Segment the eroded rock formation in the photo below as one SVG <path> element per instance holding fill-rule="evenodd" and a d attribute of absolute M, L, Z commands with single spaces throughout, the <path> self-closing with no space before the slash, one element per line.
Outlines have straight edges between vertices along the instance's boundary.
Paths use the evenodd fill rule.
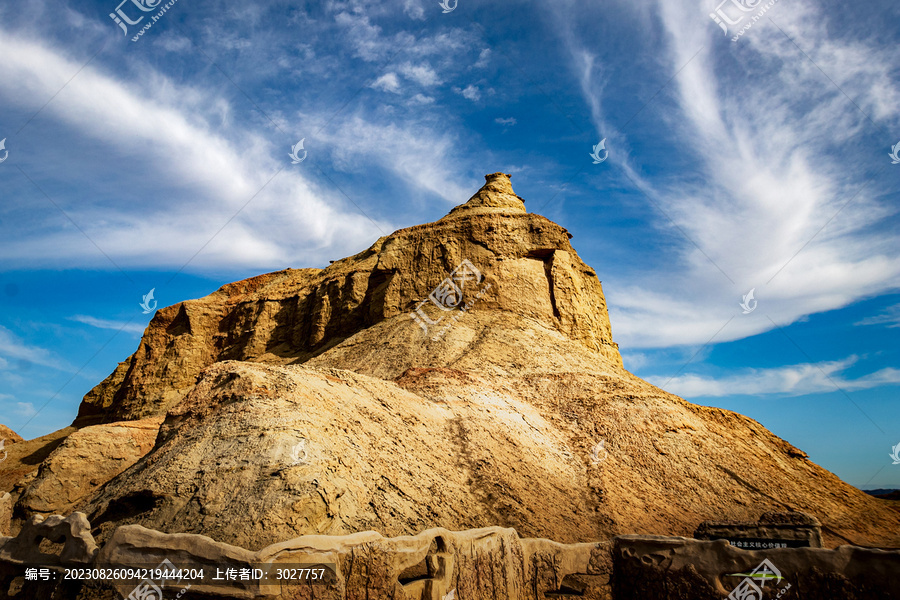
<path fill-rule="evenodd" d="M 186 301 L 157 311 L 135 353 L 85 397 L 74 425 L 142 418 L 163 413 L 181 400 L 195 383 L 202 369 L 218 361 L 237 360 L 285 364 L 304 363 L 362 331 L 398 316 L 411 333 L 417 332 L 407 314 L 466 258 L 485 274 L 491 293 L 479 302 L 478 311 L 532 321 L 599 354 L 602 359 L 618 366 L 622 363 L 612 337 L 605 301 L 595 272 L 577 257 L 565 229 L 541 216 L 527 213 L 521 200 L 513 194 L 506 174 L 486 175 L 487 184 L 467 202 L 437 222 L 403 229 L 384 237 L 360 254 L 335 262 L 326 269 L 290 269 L 229 284 L 204 299 Z M 443 354 L 431 361 L 420 339 L 404 352 L 406 360 L 395 375 L 409 367 L 446 366 Z M 509 341 L 524 352 L 528 348 L 524 339 Z"/>
<path fill-rule="evenodd" d="M 8 427 L 0 423 L 0 441 L 4 441 L 6 445 L 9 445 L 24 441 L 17 433 Z M 0 453 L 0 459 L 4 456 Z"/>
<path fill-rule="evenodd" d="M 37 515 L 30 517 L 15 537 L 0 538 L 0 560 L 13 563 L 33 565 L 89 565 L 99 550 L 90 531 L 90 524 L 83 513 L 76 512 L 65 518 L 57 514 L 46 518 Z M 59 553 L 42 551 L 42 540 L 62 546 Z"/>
<path fill-rule="evenodd" d="M 484 588 L 457 578 L 461 599 L 539 597 L 537 589 L 574 593 L 596 584 L 572 574 L 602 578 L 611 571 L 612 554 L 590 551 L 619 534 L 690 535 L 703 520 L 755 522 L 762 513 L 804 511 L 821 522 L 823 545 L 900 546 L 900 514 L 812 463 L 804 453 L 743 415 L 689 403 L 625 372 L 613 338 L 599 279 L 576 255 L 565 229 L 526 210 L 505 175 L 497 173 L 471 199 L 437 222 L 404 229 L 382 238 L 365 251 L 321 269 L 285 270 L 226 285 L 207 297 L 158 310 L 134 354 L 85 397 L 73 428 L 8 446 L 9 458 L 0 465 L 0 492 L 13 492 L 0 506 L 16 504 L 8 530 L 17 534 L 34 514 L 75 509 L 88 514 L 96 541 L 123 553 L 123 535 L 188 545 L 201 539 L 235 548 L 240 561 L 298 537 L 319 553 L 338 544 L 364 572 L 342 566 L 345 598 L 440 598 L 450 569 L 491 569 Z M 483 543 L 454 534 L 458 530 L 488 531 Z M 438 529 L 448 550 L 432 552 L 433 532 Z"/>
<path fill-rule="evenodd" d="M 303 536 L 251 551 L 194 534 L 167 534 L 134 525 L 120 527 L 99 552 L 90 553 L 91 565 L 104 569 L 151 568 L 164 563 L 169 568 L 204 572 L 204 577 L 185 582 L 156 582 L 170 598 L 180 589 L 185 590 L 182 599 L 216 597 L 229 598 L 314 598 L 320 600 L 392 599 L 399 600 L 440 600 L 452 593 L 458 600 L 496 598 L 514 600 L 537 599 L 561 592 L 580 589 L 582 598 L 607 599 L 612 568 L 611 541 L 568 545 L 541 539 L 521 539 L 514 530 L 496 527 L 457 532 L 439 528 L 428 529 L 414 536 L 386 537 L 371 531 L 342 536 Z M 78 597 L 84 600 L 109 597 L 111 589 L 126 598 L 140 581 L 108 578 L 88 586 L 73 586 L 71 581 L 34 582 L 24 581 L 21 573 L 3 564 L 10 548 L 29 556 L 38 550 L 33 546 L 23 553 L 35 531 L 24 529 L 16 539 L 0 540 L 0 600 L 16 597 L 4 593 L 13 586 L 22 598 Z M 224 581 L 218 577 L 228 569 L 264 569 L 270 580 L 277 579 L 277 568 L 301 565 L 321 565 L 328 570 L 328 585 L 309 586 L 295 582 L 278 585 L 259 579 Z M 40 564 L 83 566 L 84 562 L 67 557 L 45 556 Z M 77 513 L 65 521 L 56 515 L 47 522 L 86 525 L 83 514 Z"/>

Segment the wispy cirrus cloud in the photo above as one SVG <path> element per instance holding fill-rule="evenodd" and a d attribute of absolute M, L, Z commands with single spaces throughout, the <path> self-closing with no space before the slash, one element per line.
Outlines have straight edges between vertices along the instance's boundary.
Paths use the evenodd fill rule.
<path fill-rule="evenodd" d="M 337 168 L 350 172 L 360 171 L 366 168 L 360 159 L 365 159 L 369 164 L 373 163 L 416 188 L 424 189 L 443 198 L 450 204 L 458 204 L 470 188 L 460 182 L 452 167 L 463 163 L 464 158 L 457 153 L 458 139 L 450 129 L 440 132 L 435 129 L 426 136 L 422 136 L 423 124 L 410 119 L 405 122 L 378 123 L 365 119 L 361 114 L 354 114 L 337 122 L 328 130 L 321 133 L 322 138 L 332 150 L 332 159 Z"/>
<path fill-rule="evenodd" d="M 145 329 L 145 325 L 138 323 L 97 318 L 85 315 L 73 315 L 69 319 L 95 328 L 119 331 L 127 333 L 141 335 Z"/>
<path fill-rule="evenodd" d="M 0 324 L 0 368 L 11 369 L 16 365 L 27 364 L 31 363 L 61 371 L 73 371 L 72 367 L 63 359 L 56 355 L 51 351 L 28 343 Z"/>
<path fill-rule="evenodd" d="M 895 328 L 900 327 L 900 304 L 896 304 L 886 308 L 885 310 L 878 314 L 861 320 L 855 323 L 855 325 L 862 326 L 884 325 L 889 328 Z"/>
<path fill-rule="evenodd" d="M 267 43 L 241 49 L 241 63 L 223 63 L 227 79 L 175 78 L 136 57 L 130 69 L 109 68 L 100 56 L 81 69 L 88 58 L 56 44 L 54 36 L 24 35 L 0 28 L 0 51 L 11 58 L 0 64 L 0 97 L 27 118 L 51 97 L 39 120 L 51 122 L 65 133 L 44 156 L 25 156 L 17 146 L 13 155 L 26 174 L 36 174 L 35 161 L 69 163 L 52 153 L 75 147 L 102 148 L 103 159 L 90 160 L 97 152 L 85 153 L 83 164 L 71 172 L 54 171 L 59 179 L 18 177 L 15 194 L 23 199 L 4 222 L 25 221 L 28 225 L 2 232 L 10 243 L 0 248 L 0 259 L 7 268 L 56 266 L 62 254 L 70 267 L 110 268 L 157 267 L 200 269 L 244 268 L 255 270 L 322 264 L 336 255 L 351 254 L 397 225 L 367 196 L 338 186 L 328 163 L 320 172 L 315 161 L 347 157 L 336 165 L 350 173 L 377 170 L 375 185 L 398 173 L 412 194 L 436 195 L 456 203 L 470 195 L 467 157 L 451 149 L 457 138 L 452 126 L 430 115 L 443 82 L 473 68 L 457 56 L 465 51 L 484 68 L 491 54 L 471 31 L 453 28 L 429 33 L 387 30 L 375 20 L 392 14 L 389 6 L 352 2 L 322 6 L 323 15 L 296 17 L 328 31 L 328 44 L 341 52 L 326 55 L 320 44 L 288 44 L 277 33 L 265 32 Z M 348 67 L 347 85 L 292 111 L 297 97 L 288 86 L 268 104 L 259 99 L 260 72 L 282 82 L 302 75 L 327 81 L 341 60 L 352 60 L 348 53 L 368 62 L 360 75 Z M 215 35 L 230 18 L 260 24 L 276 3 L 263 4 L 207 22 L 201 34 L 217 40 L 207 54 L 225 53 L 236 49 Z M 163 34 L 143 41 L 179 53 L 195 43 L 187 37 Z M 303 136 L 311 156 L 302 167 L 286 166 L 286 151 Z M 392 93 L 373 105 L 343 105 L 371 89 Z M 90 190 L 76 200 L 53 191 L 63 182 Z M 267 48 L 283 48 L 303 60 L 268 60 Z M 382 74 L 376 78 L 367 71 L 381 60 Z M 399 109 L 408 113 L 401 122 L 394 115 Z M 25 205 L 42 208 L 25 215 Z M 359 136 L 348 129 L 360 125 Z M 412 2 L 405 9 L 416 12 Z"/>
<path fill-rule="evenodd" d="M 26 402 L 14 402 L 12 412 L 17 416 L 24 418 L 31 417 L 37 412 L 32 403 Z"/>
<path fill-rule="evenodd" d="M 767 396 L 798 396 L 806 394 L 861 390 L 900 383 L 900 369 L 884 368 L 865 376 L 850 379 L 842 374 L 857 361 L 857 357 L 852 356 L 843 360 L 815 363 L 806 363 L 766 369 L 744 369 L 737 373 L 713 376 L 691 374 L 681 375 L 673 378 L 657 377 L 647 377 L 649 381 L 659 386 L 665 385 L 665 389 L 686 398 L 735 396 L 742 395 Z"/>
<path fill-rule="evenodd" d="M 305 250 L 332 244 L 344 236 L 376 237 L 380 227 L 342 201 L 336 190 L 324 188 L 297 170 L 286 169 L 279 149 L 259 133 L 237 127 L 212 128 L 221 100 L 182 86 L 156 73 L 151 87 L 119 79 L 89 66 L 79 71 L 81 65 L 43 43 L 4 34 L 0 38 L 0 51 L 10 58 L 0 63 L 0 93 L 9 103 L 29 108 L 54 95 L 73 73 L 80 72 L 65 88 L 63 98 L 46 106 L 43 114 L 110 148 L 122 165 L 135 164 L 134 147 L 147 148 L 141 159 L 145 171 L 149 163 L 166 178 L 147 182 L 160 195 L 153 201 L 138 205 L 120 198 L 117 204 L 77 202 L 58 197 L 54 200 L 94 243 L 88 243 L 75 227 L 63 232 L 40 225 L 10 237 L 0 253 L 7 266 L 54 263 L 62 252 L 83 263 L 109 265 L 96 246 L 121 266 L 154 265 L 180 266 L 207 244 L 196 264 L 232 264 L 257 265 L 289 262 Z M 29 181 L 20 181 L 21 189 L 43 207 L 49 204 Z M 188 190 L 194 201 L 186 204 L 182 195 Z M 29 170 L 27 157 L 21 157 L 26 175 Z M 180 193 L 165 192 L 173 186 L 180 187 Z M 252 199 L 253 209 L 240 212 Z M 215 235 L 228 224 L 223 236 Z"/>
<path fill-rule="evenodd" d="M 721 41 L 721 30 L 708 18 L 709 6 L 698 0 L 654 2 L 656 20 L 636 8 L 636 19 L 663 32 L 664 42 L 659 46 L 658 95 L 651 88 L 632 110 L 660 133 L 650 144 L 634 122 L 624 136 L 616 132 L 629 115 L 612 120 L 607 109 L 606 70 L 610 62 L 592 38 L 579 34 L 573 3 L 554 4 L 570 51 L 573 74 L 577 76 L 599 138 L 611 135 L 609 165 L 616 166 L 623 185 L 641 191 L 660 235 L 675 241 L 665 246 L 666 270 L 645 278 L 635 273 L 624 273 L 608 291 L 618 341 L 629 347 L 661 347 L 738 339 L 796 321 L 810 314 L 834 309 L 900 287 L 900 234 L 880 225 L 897 217 L 897 209 L 879 198 L 887 189 L 872 161 L 884 154 L 877 135 L 900 123 L 897 86 L 890 74 L 900 68 L 900 59 L 867 36 L 837 38 L 826 33 L 830 15 L 811 2 L 780 3 L 778 12 L 767 13 L 804 49 L 809 59 L 773 23 L 759 23 L 736 44 Z M 760 302 L 760 314 L 726 323 L 740 313 L 736 302 L 753 287 Z M 690 157 L 691 175 L 677 170 L 658 172 L 674 153 Z M 637 164 L 629 149 L 637 145 L 648 147 Z M 852 102 L 838 86 L 851 90 Z"/>

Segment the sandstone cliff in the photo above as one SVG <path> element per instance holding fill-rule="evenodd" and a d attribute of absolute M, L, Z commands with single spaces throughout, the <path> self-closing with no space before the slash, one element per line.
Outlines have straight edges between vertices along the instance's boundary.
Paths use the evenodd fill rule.
<path fill-rule="evenodd" d="M 825 544 L 900 545 L 900 516 L 881 500 L 865 495 L 809 461 L 805 454 L 752 420 L 729 411 L 692 405 L 624 371 L 612 334 L 601 286 L 595 272 L 578 258 L 563 227 L 527 212 L 504 174 L 492 174 L 480 192 L 439 221 L 397 231 L 366 250 L 323 269 L 286 270 L 227 285 L 207 297 L 158 310 L 134 354 L 85 397 L 74 426 L 165 417 L 152 451 L 136 441 L 135 451 L 107 457 L 88 478 L 70 475 L 81 490 L 64 504 L 86 513 L 103 543 L 123 524 L 137 524 L 171 533 L 195 533 L 251 549 L 308 534 L 346 535 L 373 529 L 385 536 L 412 535 L 436 526 L 452 530 L 496 526 L 515 528 L 521 535 L 569 543 L 602 540 L 620 533 L 688 535 L 705 520 L 749 520 L 769 511 L 805 511 L 821 520 Z M 63 445 L 43 459 L 42 473 L 17 483 L 16 519 L 45 510 L 40 499 L 61 480 L 53 470 L 81 445 Z M 444 284 L 456 272 L 460 290 Z M 124 471 L 119 455 L 136 462 Z"/>
<path fill-rule="evenodd" d="M 392 317 L 401 316 L 413 334 L 418 330 L 406 315 L 466 258 L 484 274 L 491 293 L 479 300 L 477 311 L 530 320 L 596 352 L 603 360 L 622 366 L 617 347 L 613 342 L 605 301 L 595 272 L 577 257 L 566 230 L 541 216 L 527 213 L 521 200 L 513 193 L 508 176 L 497 173 L 487 176 L 487 184 L 465 204 L 437 222 L 404 229 L 382 238 L 358 255 L 335 262 L 326 269 L 290 269 L 227 285 L 206 298 L 184 302 L 158 310 L 135 353 L 85 397 L 74 426 L 131 419 L 162 413 L 179 402 L 196 382 L 201 370 L 220 360 L 239 360 L 291 365 L 305 362 L 345 340 Z M 427 345 L 420 339 L 404 352 L 407 366 L 445 366 L 443 360 L 421 362 L 421 352 Z M 510 340 L 517 348 L 528 349 L 525 340 Z"/>

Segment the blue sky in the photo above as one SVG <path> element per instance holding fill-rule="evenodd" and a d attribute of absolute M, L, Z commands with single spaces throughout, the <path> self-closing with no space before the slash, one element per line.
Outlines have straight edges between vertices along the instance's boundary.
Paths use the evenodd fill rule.
<path fill-rule="evenodd" d="M 615 336 L 629 370 L 695 402 L 732 409 L 754 418 L 854 486 L 900 488 L 900 469 L 888 456 L 900 439 L 900 216 L 900 168 L 888 155 L 900 139 L 900 5 L 884 0 L 866 3 L 778 0 L 735 41 L 731 40 L 767 3 L 698 0 L 481 2 L 461 0 L 446 14 L 437 0 L 305 2 L 177 0 L 135 43 L 131 38 L 159 11 L 142 12 L 136 2 L 35 0 L 26 11 L 0 4 L 0 159 L 0 238 L 0 421 L 29 439 L 70 424 L 82 396 L 133 351 L 150 317 L 138 304 L 152 287 L 160 306 L 206 295 L 224 283 L 287 267 L 318 267 L 361 250 L 395 229 L 438 219 L 480 187 L 484 173 L 505 171 L 529 208 L 569 228 L 575 248 L 604 281 Z M 109 15 L 118 7 L 131 20 L 146 16 L 125 35 Z M 609 159 L 595 165 L 588 153 L 603 138 Z M 298 165 L 287 156 L 301 137 L 308 156 Z M 734 23 L 726 34 L 709 15 L 717 10 Z M 754 310 L 745 315 L 739 303 L 752 288 Z"/>

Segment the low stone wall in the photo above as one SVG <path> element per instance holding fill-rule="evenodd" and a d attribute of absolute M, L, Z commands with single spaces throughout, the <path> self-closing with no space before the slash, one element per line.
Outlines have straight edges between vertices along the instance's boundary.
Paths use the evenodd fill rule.
<path fill-rule="evenodd" d="M 701 541 L 690 538 L 645 536 L 618 536 L 614 544 L 612 592 L 615 600 L 720 600 L 724 598 L 755 600 L 781 598 L 787 600 L 804 599 L 827 600 L 895 600 L 900 598 L 900 552 L 840 545 L 837 549 L 805 548 L 783 548 L 760 550 L 744 550 L 732 546 L 725 540 Z M 741 590 L 752 591 L 753 595 L 741 596 Z"/>
<path fill-rule="evenodd" d="M 162 590 L 164 599 L 191 600 L 195 598 L 358 600 L 390 599 L 394 600 L 493 599 L 525 600 L 558 597 L 568 592 L 593 600 L 609 600 L 611 542 L 563 544 L 541 539 L 520 539 L 514 529 L 494 527 L 457 532 L 436 528 L 411 536 L 386 538 L 372 531 L 343 536 L 304 536 L 253 552 L 194 534 L 166 534 L 136 525 L 120 526 L 101 550 L 96 551 L 85 516 L 77 512 L 67 519 L 51 516 L 48 527 L 34 517 L 16 538 L 0 538 L 0 600 L 76 599 L 81 600 L 116 600 L 129 597 L 141 581 L 107 580 L 82 583 L 59 579 L 66 567 L 123 568 L 151 568 L 164 564 L 174 569 L 203 570 L 208 574 L 205 580 L 175 583 L 151 582 Z M 330 585 L 262 585 L 256 580 L 212 581 L 211 573 L 266 567 L 272 574 L 279 566 L 327 565 Z M 25 580 L 25 567 L 37 564 L 53 566 L 53 580 Z M 44 537 L 63 546 L 60 555 L 37 554 Z"/>
<path fill-rule="evenodd" d="M 756 523 L 738 522 L 733 521 L 725 522 L 708 521 L 701 523 L 693 535 L 694 539 L 705 540 L 727 539 L 732 545 L 746 549 L 789 547 L 803 547 L 822 548 L 821 524 L 815 517 L 801 512 L 770 512 L 762 514 Z"/>
<path fill-rule="evenodd" d="M 66 517 L 32 517 L 16 537 L 0 537 L 0 600 L 118 600 L 122 598 L 154 598 L 135 593 L 158 590 L 164 600 L 224 599 L 359 600 L 541 600 L 569 598 L 596 600 L 695 600 L 750 599 L 885 600 L 900 598 L 900 552 L 845 546 L 832 550 L 816 548 L 786 548 L 752 551 L 736 548 L 724 540 L 706 541 L 680 537 L 620 536 L 602 543 L 562 544 L 542 539 L 520 539 L 514 529 L 495 527 L 456 532 L 435 527 L 414 536 L 387 538 L 372 531 L 343 536 L 303 536 L 254 552 L 194 534 L 166 534 L 136 525 L 120 526 L 103 548 L 98 549 L 82 512 Z M 181 581 L 106 579 L 64 578 L 66 569 L 158 568 L 205 571 L 206 578 Z M 276 568 L 318 564 L 328 585 L 312 585 L 308 582 L 270 585 L 254 577 L 213 579 L 213 573 L 252 573 L 255 568 L 274 573 Z M 45 568 L 43 576 L 25 578 L 26 568 Z M 735 590 L 755 593 L 749 596 L 739 596 Z"/>

